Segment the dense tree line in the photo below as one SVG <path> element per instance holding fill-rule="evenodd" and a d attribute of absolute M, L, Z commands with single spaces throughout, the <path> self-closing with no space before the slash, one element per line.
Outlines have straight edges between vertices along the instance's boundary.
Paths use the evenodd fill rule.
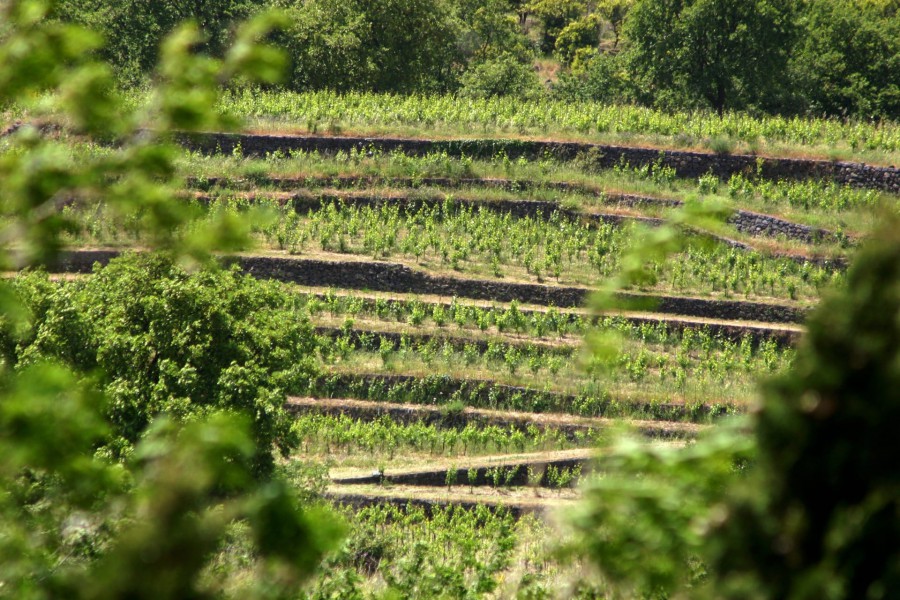
<path fill-rule="evenodd" d="M 64 0 L 57 9 L 56 18 L 82 24 L 102 33 L 107 41 L 101 56 L 112 63 L 125 84 L 144 83 L 156 60 L 160 39 L 184 19 L 194 19 L 207 35 L 201 49 L 221 55 L 235 23 L 261 10 L 276 7 L 286 14 L 285 26 L 273 39 L 292 60 L 286 87 L 296 91 L 322 89 L 417 93 L 458 93 L 471 96 L 512 95 L 527 97 L 547 93 L 565 98 L 637 103 L 672 109 L 750 110 L 755 112 L 884 118 L 900 118 L 900 0 L 367 0 L 164 0 L 160 1 Z M 551 57 L 563 66 L 560 82 L 542 86 L 534 67 L 536 58 Z"/>
<path fill-rule="evenodd" d="M 621 30 L 625 40 L 620 52 L 599 50 L 582 55 L 583 61 L 574 65 L 560 92 L 574 96 L 626 100 L 672 108 L 748 109 L 757 111 L 871 118 L 900 117 L 900 3 L 894 0 L 800 0 L 789 2 L 766 0 L 635 0 L 628 6 Z"/>

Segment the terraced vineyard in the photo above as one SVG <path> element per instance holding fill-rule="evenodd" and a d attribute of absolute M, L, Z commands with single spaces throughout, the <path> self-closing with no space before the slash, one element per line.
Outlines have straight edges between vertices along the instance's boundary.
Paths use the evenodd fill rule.
<path fill-rule="evenodd" d="M 256 244 L 224 259 L 258 278 L 279 281 L 297 319 L 310 318 L 316 337 L 318 375 L 294 390 L 288 402 L 301 448 L 286 468 L 303 472 L 311 465 L 327 465 L 327 474 L 312 469 L 325 497 L 356 512 L 350 541 L 316 589 L 350 589 L 339 578 L 414 577 L 394 555 L 400 544 L 413 544 L 430 573 L 443 563 L 478 555 L 487 580 L 516 566 L 521 553 L 532 553 L 527 585 L 550 586 L 566 572 L 538 549 L 546 514 L 569 509 L 578 496 L 576 482 L 590 475 L 593 450 L 623 423 L 660 444 L 684 444 L 724 416 L 752 409 L 759 379 L 790 367 L 805 314 L 827 287 L 841 284 L 848 259 L 881 210 L 895 210 L 896 197 L 887 186 L 837 182 L 824 178 L 766 178 L 763 168 L 713 176 L 716 155 L 691 159 L 710 163 L 700 176 L 687 176 L 666 157 L 605 165 L 595 152 L 473 155 L 460 151 L 322 138 L 200 136 L 185 141 L 189 149 L 179 161 L 185 183 L 177 197 L 202 215 L 195 231 L 228 223 L 249 226 Z M 651 233 L 676 211 L 713 206 L 727 214 L 725 221 L 686 229 L 686 246 L 671 260 L 650 265 L 647 282 L 618 292 L 619 308 L 599 315 L 589 306 L 592 293 L 620 271 L 627 248 Z M 136 227 L 96 204 L 74 199 L 63 210 L 77 225 L 68 235 L 70 250 L 58 264 L 58 272 L 83 273 L 147 242 Z M 615 332 L 621 349 L 614 357 L 591 352 L 591 338 Z M 449 528 L 465 533 L 429 550 L 424 547 Z M 469 575 L 462 587 L 476 590 L 471 564 L 459 564 Z M 75 144 L 77 154 L 103 153 L 103 148 Z M 480 527 L 497 534 L 479 539 Z"/>

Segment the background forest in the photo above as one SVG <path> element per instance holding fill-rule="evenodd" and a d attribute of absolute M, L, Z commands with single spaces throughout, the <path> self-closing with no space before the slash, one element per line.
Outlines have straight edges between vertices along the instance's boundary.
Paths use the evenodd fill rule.
<path fill-rule="evenodd" d="M 99 53 L 114 65 L 124 84 L 146 84 L 164 35 L 185 19 L 194 19 L 208 36 L 203 48 L 220 56 L 231 40 L 235 23 L 268 8 L 284 9 L 288 17 L 286 28 L 273 36 L 273 42 L 287 51 L 291 65 L 285 88 L 295 91 L 326 90 L 437 94 L 537 96 L 638 104 L 668 109 L 748 110 L 758 112 L 875 119 L 900 117 L 900 3 L 896 0 L 495 0 L 165 0 L 157 1 L 63 0 L 54 16 L 64 21 L 82 24 L 104 35 L 108 43 Z"/>

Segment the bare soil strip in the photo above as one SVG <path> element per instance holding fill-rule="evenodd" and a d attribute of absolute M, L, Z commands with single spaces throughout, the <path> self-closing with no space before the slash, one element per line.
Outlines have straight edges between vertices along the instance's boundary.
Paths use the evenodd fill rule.
<path fill-rule="evenodd" d="M 221 257 L 224 263 L 238 265 L 243 271 L 256 277 L 309 286 L 328 287 L 459 297 L 510 302 L 514 300 L 525 303 L 558 306 L 583 306 L 594 290 L 584 287 L 474 279 L 432 274 L 400 263 L 372 262 L 361 260 L 349 260 L 343 255 L 340 260 L 309 259 L 274 254 L 270 255 L 236 255 Z M 796 305 L 676 296 L 651 295 L 631 292 L 620 292 L 615 296 L 624 309 L 727 320 L 744 320 L 774 323 L 803 323 L 807 310 Z M 63 253 L 49 271 L 56 273 L 89 273 L 95 264 L 105 264 L 120 254 L 120 250 L 72 250 Z"/>
<path fill-rule="evenodd" d="M 588 156 L 599 168 L 610 168 L 623 162 L 632 166 L 657 165 L 674 169 L 678 176 L 694 178 L 710 173 L 724 180 L 737 173 L 751 174 L 768 179 L 822 179 L 864 188 L 878 189 L 900 194 L 900 169 L 856 163 L 808 159 L 768 157 L 750 155 L 720 154 L 585 143 L 511 139 L 465 139 L 445 140 L 381 137 L 335 137 L 315 135 L 267 135 L 211 132 L 207 133 L 187 133 L 176 136 L 176 141 L 189 150 L 212 154 L 233 154 L 238 147 L 244 156 L 263 156 L 279 151 L 287 155 L 299 151 L 329 154 L 340 152 L 400 152 L 411 155 L 425 155 L 440 152 L 450 155 L 486 159 L 502 153 L 513 161 L 519 158 L 535 159 L 548 155 L 563 161 Z"/>
<path fill-rule="evenodd" d="M 629 428 L 646 437 L 657 439 L 691 439 L 708 427 L 692 423 L 582 417 L 558 413 L 535 413 L 493 410 L 467 407 L 460 411 L 450 411 L 438 405 L 423 405 L 347 399 L 290 397 L 284 407 L 293 414 L 312 412 L 334 416 L 343 415 L 356 419 L 371 421 L 387 415 L 394 422 L 409 424 L 421 422 L 446 427 L 462 428 L 471 423 L 483 426 L 517 427 L 521 431 L 533 426 L 540 430 L 553 429 L 563 432 L 570 440 L 575 439 L 577 433 L 599 430 Z"/>

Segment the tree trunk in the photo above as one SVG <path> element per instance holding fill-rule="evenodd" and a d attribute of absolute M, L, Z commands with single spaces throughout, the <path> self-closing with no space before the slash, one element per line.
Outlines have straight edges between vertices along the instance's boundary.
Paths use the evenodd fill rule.
<path fill-rule="evenodd" d="M 716 93 L 714 101 L 714 107 L 720 119 L 723 117 L 726 101 L 726 92 L 725 83 L 719 80 L 716 84 Z"/>

